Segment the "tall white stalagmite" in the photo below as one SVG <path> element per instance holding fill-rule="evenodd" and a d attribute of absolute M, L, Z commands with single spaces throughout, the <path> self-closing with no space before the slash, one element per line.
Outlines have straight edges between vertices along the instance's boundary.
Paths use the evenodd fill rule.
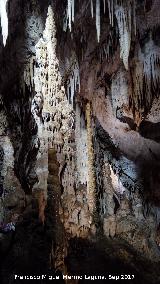
<path fill-rule="evenodd" d="M 6 7 L 7 5 L 7 1 L 9 0 L 0 0 L 0 11 L 1 25 L 3 38 L 3 42 L 4 46 L 6 45 L 6 41 L 8 36 L 8 19 Z"/>
<path fill-rule="evenodd" d="M 91 112 L 89 107 L 88 113 L 88 130 L 86 127 L 85 114 L 81 115 L 81 107 L 74 112 L 73 105 L 75 92 L 80 90 L 80 71 L 77 57 L 74 52 L 69 59 L 66 57 L 65 71 L 68 90 L 68 100 L 66 94 L 60 70 L 59 61 L 56 54 L 56 47 L 57 43 L 56 34 L 56 27 L 52 8 L 49 5 L 45 28 L 41 37 L 35 46 L 36 56 L 26 66 L 23 78 L 23 85 L 27 84 L 27 86 L 33 90 L 34 96 L 32 100 L 32 105 L 31 110 L 37 125 L 37 134 L 34 143 L 38 153 L 35 168 L 38 182 L 34 184 L 33 191 L 43 191 L 46 199 L 47 197 L 48 165 L 48 150 L 55 148 L 56 153 L 59 164 L 59 176 L 63 189 L 63 193 L 61 198 L 63 210 L 60 213 L 61 220 L 64 224 L 65 230 L 70 232 L 71 236 L 80 236 L 87 233 L 94 228 L 92 211 L 89 210 L 87 200 L 91 200 L 93 208 L 93 198 L 94 190 L 88 194 L 85 188 L 89 179 L 87 169 L 88 159 L 90 163 L 90 169 L 93 170 L 93 154 L 92 145 Z M 93 186 L 93 174 L 91 171 L 90 176 L 90 190 Z M 77 201 L 80 202 L 77 212 Z M 68 14 L 73 15 L 68 10 L 67 18 L 68 20 Z M 89 151 L 91 157 L 87 157 Z M 75 185 L 78 187 L 75 192 Z"/>
<path fill-rule="evenodd" d="M 99 43 L 100 37 L 100 0 L 96 0 L 96 23 L 97 35 L 97 39 Z"/>

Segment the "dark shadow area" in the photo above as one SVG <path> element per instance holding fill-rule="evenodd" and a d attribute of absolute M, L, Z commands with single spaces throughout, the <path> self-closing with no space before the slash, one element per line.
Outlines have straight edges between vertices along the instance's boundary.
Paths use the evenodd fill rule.
<path fill-rule="evenodd" d="M 74 238 L 69 241 L 68 254 L 65 260 L 68 276 L 72 276 L 72 282 L 65 282 L 60 272 L 55 273 L 54 269 L 50 269 L 48 260 L 50 249 L 50 232 L 47 227 L 40 224 L 33 218 L 30 222 L 26 221 L 18 227 L 16 232 L 7 236 L 9 245 L 5 249 L 1 247 L 1 284 L 16 283 L 51 283 L 50 276 L 52 276 L 54 283 L 106 283 L 123 283 L 126 281 L 127 283 L 144 284 L 158 284 L 160 278 L 159 267 L 159 263 L 154 264 L 136 253 L 127 243 L 119 239 L 114 239 L 98 238 L 92 241 Z M 46 275 L 44 280 L 14 280 L 15 275 L 42 275 Z M 77 282 L 73 277 L 80 276 L 83 278 Z M 92 276 L 95 277 L 94 282 L 88 277 Z M 96 279 L 97 276 L 107 278 L 105 279 Z M 56 276 L 60 276 L 58 280 L 54 279 Z M 114 277 L 119 277 L 119 279 L 115 281 Z"/>
<path fill-rule="evenodd" d="M 124 116 L 120 117 L 122 118 L 119 118 L 120 121 L 124 123 L 127 123 L 129 126 L 131 130 L 136 130 L 137 125 L 134 123 L 134 120 L 128 117 Z"/>
<path fill-rule="evenodd" d="M 111 152 L 114 157 L 114 158 L 119 159 L 122 155 L 122 154 L 118 147 L 116 147 L 112 141 L 112 140 L 108 133 L 103 129 L 98 120 L 97 118 L 96 120 L 96 133 L 97 137 L 99 140 L 101 144 L 101 147 L 106 151 L 107 151 Z"/>
<path fill-rule="evenodd" d="M 160 198 L 159 194 L 160 190 L 160 167 L 153 163 L 149 163 L 151 164 L 143 164 L 143 167 L 141 167 L 140 172 L 140 177 L 143 181 L 143 187 L 144 189 L 142 193 L 143 197 L 143 200 L 149 204 L 150 204 L 150 208 L 154 203 L 155 206 L 159 206 L 160 204 Z"/>
<path fill-rule="evenodd" d="M 142 121 L 139 127 L 139 131 L 140 135 L 144 137 L 145 138 L 153 140 L 159 143 L 160 141 L 160 122 L 156 123 L 153 123 L 149 121 Z"/>
<path fill-rule="evenodd" d="M 16 231 L 3 235 L 3 239 L 1 239 L 0 248 L 1 262 L 1 283 L 14 283 L 13 280 L 14 274 L 21 274 L 21 275 L 45 273 L 48 269 L 49 265 L 48 263 L 50 250 L 51 246 L 51 234 L 46 223 L 45 227 L 38 221 L 38 217 L 35 208 L 32 208 L 30 212 L 29 211 L 24 214 L 22 223 L 16 225 Z"/>
<path fill-rule="evenodd" d="M 78 283 L 88 283 L 93 282 L 93 280 L 85 279 L 85 275 L 90 276 L 103 276 L 106 278 L 105 280 L 101 279 L 100 280 L 96 279 L 94 283 L 125 283 L 125 281 L 128 283 L 135 283 L 139 284 L 143 283 L 147 284 L 155 283 L 159 283 L 158 276 L 159 278 L 159 274 L 158 270 L 159 264 L 154 265 L 147 260 L 140 256 L 125 243 L 121 240 L 101 238 L 93 242 L 87 240 L 79 239 L 74 239 L 70 240 L 69 245 L 68 256 L 66 259 L 66 264 L 70 275 L 83 275 L 83 279 Z M 134 279 L 129 280 L 125 280 L 124 275 L 129 276 L 133 277 L 134 274 Z M 120 278 L 118 280 L 108 279 L 112 276 L 119 276 Z"/>
<path fill-rule="evenodd" d="M 55 277 L 55 271 L 54 267 L 55 261 L 54 251 L 51 258 L 51 251 L 55 249 L 58 246 L 63 246 L 63 232 L 64 230 L 60 220 L 56 213 L 59 211 L 59 204 L 61 188 L 60 187 L 58 175 L 59 165 L 56 159 L 56 152 L 50 148 L 48 158 L 49 165 L 48 186 L 48 197 L 46 206 L 44 211 L 40 211 L 40 204 L 38 199 L 40 192 L 33 192 L 28 201 L 24 210 L 16 224 L 16 230 L 13 232 L 2 233 L 0 236 L 0 254 L 1 262 L 0 273 L 1 271 L 0 279 L 0 283 L 4 284 L 13 283 L 31 283 L 51 283 L 49 276 Z M 39 276 L 46 275 L 45 279 L 37 280 L 15 280 L 15 275 L 26 276 Z M 62 277 L 58 280 L 58 283 L 63 283 Z M 56 271 L 56 275 L 62 276 L 60 272 Z M 44 226 L 42 221 L 44 213 L 45 216 L 44 221 Z"/>

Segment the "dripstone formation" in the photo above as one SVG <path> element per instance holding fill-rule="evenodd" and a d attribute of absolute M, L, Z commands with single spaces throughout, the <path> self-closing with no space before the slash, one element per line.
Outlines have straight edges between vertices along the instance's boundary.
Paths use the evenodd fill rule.
<path fill-rule="evenodd" d="M 1 33 L 0 38 L 0 210 L 1 229 L 0 234 L 0 251 L 3 260 L 1 266 L 2 283 L 14 283 L 14 274 L 55 273 L 69 275 L 120 273 L 130 273 L 135 275 L 134 283 L 159 283 L 160 279 L 158 268 L 160 260 L 160 117 L 160 5 L 160 0 L 90 0 L 66 0 L 56 1 L 28 0 L 0 0 Z M 78 282 L 67 280 L 67 283 L 86 283 L 85 280 Z"/>

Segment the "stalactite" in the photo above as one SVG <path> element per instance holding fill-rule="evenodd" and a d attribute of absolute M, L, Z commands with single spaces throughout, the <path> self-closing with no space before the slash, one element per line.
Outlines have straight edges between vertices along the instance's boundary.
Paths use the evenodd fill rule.
<path fill-rule="evenodd" d="M 90 0 L 91 6 L 91 13 L 92 19 L 94 17 L 94 13 L 93 4 L 93 0 Z"/>
<path fill-rule="evenodd" d="M 136 17 L 135 12 L 136 8 L 136 4 L 135 0 L 127 1 L 118 1 L 108 0 L 108 6 L 110 25 L 113 26 L 114 24 L 114 16 L 115 14 L 117 20 L 119 33 L 120 51 L 120 57 L 123 61 L 125 67 L 128 71 L 128 61 L 130 49 L 131 39 L 131 34 L 133 30 L 136 35 Z"/>
<path fill-rule="evenodd" d="M 108 0 L 108 5 L 109 17 L 111 26 L 113 26 L 113 22 L 114 12 L 114 5 L 113 1 L 115 0 Z"/>
<path fill-rule="evenodd" d="M 153 100 L 157 95 L 159 93 L 160 73 L 160 51 L 159 47 L 155 45 L 152 39 L 151 37 L 150 39 L 145 45 L 143 48 L 143 53 L 139 45 L 138 49 L 138 53 L 137 56 L 138 60 L 136 61 L 135 68 L 133 75 L 134 91 L 131 99 L 132 103 L 132 107 L 136 110 L 135 117 L 137 117 L 137 115 L 141 117 L 143 113 L 150 109 Z"/>
<path fill-rule="evenodd" d="M 109 15 L 110 25 L 112 22 L 111 17 L 112 19 L 111 14 L 111 9 L 110 4 L 110 0 L 108 0 L 108 9 Z"/>
<path fill-rule="evenodd" d="M 106 9 L 106 0 L 103 0 L 104 13 L 105 15 Z"/>
<path fill-rule="evenodd" d="M 68 14 L 69 28 L 71 32 L 71 28 L 72 16 L 72 4 L 71 6 L 72 0 L 68 0 Z"/>
<path fill-rule="evenodd" d="M 67 31 L 68 23 L 68 8 L 66 8 L 66 12 L 64 13 L 63 22 L 63 31 L 66 32 Z"/>
<path fill-rule="evenodd" d="M 6 43 L 8 35 L 8 19 L 7 12 L 6 8 L 8 0 L 1 0 L 0 3 L 0 12 L 1 24 L 3 39 L 3 43 L 5 47 Z"/>
<path fill-rule="evenodd" d="M 65 72 L 68 73 L 67 86 L 67 93 L 68 101 L 70 101 L 72 105 L 73 105 L 75 94 L 76 91 L 80 92 L 80 74 L 79 65 L 75 54 L 73 54 L 68 62 L 68 66 L 69 70 Z"/>
<path fill-rule="evenodd" d="M 74 0 L 72 0 L 72 22 L 74 22 L 74 18 L 75 8 L 75 4 Z"/>
<path fill-rule="evenodd" d="M 106 42 L 102 45 L 100 47 L 100 52 L 101 58 L 100 56 L 100 61 L 103 62 L 103 60 L 107 60 L 108 61 L 112 58 L 113 54 L 113 49 L 114 43 L 113 38 L 111 32 L 107 38 Z"/>
<path fill-rule="evenodd" d="M 67 12 L 68 18 L 68 23 L 70 31 L 71 33 L 72 26 L 72 22 L 74 22 L 74 18 L 75 8 L 75 4 L 74 0 L 68 0 L 68 8 Z"/>
<path fill-rule="evenodd" d="M 128 71 L 128 61 L 130 49 L 131 39 L 131 7 L 129 4 L 127 7 L 116 5 L 115 9 L 115 13 L 118 25 L 119 32 L 120 50 L 120 57 L 123 61 L 125 67 Z"/>
<path fill-rule="evenodd" d="M 96 23 L 97 37 L 98 43 L 100 39 L 100 0 L 96 0 Z"/>
<path fill-rule="evenodd" d="M 128 70 L 128 59 L 130 50 L 131 38 L 131 33 L 133 29 L 136 36 L 136 17 L 135 12 L 136 8 L 136 4 L 135 0 L 127 1 L 120 1 L 108 0 L 108 7 L 110 24 L 113 28 L 114 22 L 114 13 L 116 17 L 118 25 L 119 32 L 120 50 L 120 56 L 123 61 L 124 64 L 126 69 Z M 100 40 L 101 20 L 100 9 L 100 5 L 101 1 L 100 0 L 96 0 L 96 25 L 97 37 L 98 43 Z M 72 21 L 73 23 L 74 21 L 74 1 L 72 0 L 68 0 L 67 16 L 69 28 L 71 32 Z M 90 0 L 91 13 L 92 19 L 94 15 L 94 11 L 93 0 Z M 105 14 L 106 8 L 106 2 L 107 1 L 103 0 L 103 4 L 104 12 Z M 64 29 L 66 32 L 66 29 L 64 25 Z M 133 23 L 133 28 L 132 26 Z"/>

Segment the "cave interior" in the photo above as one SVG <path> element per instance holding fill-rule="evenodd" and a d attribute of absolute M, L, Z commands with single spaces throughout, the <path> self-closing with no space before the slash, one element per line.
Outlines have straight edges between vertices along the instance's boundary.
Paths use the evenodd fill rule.
<path fill-rule="evenodd" d="M 57 277 L 57 283 L 87 283 L 93 280 L 97 283 L 112 283 L 116 279 L 123 283 L 125 278 L 130 283 L 160 284 L 160 95 L 160 0 L 0 0 L 0 219 L 0 280 L 1 284 L 24 283 L 30 279 L 32 283 L 51 283 L 49 277 Z"/>

